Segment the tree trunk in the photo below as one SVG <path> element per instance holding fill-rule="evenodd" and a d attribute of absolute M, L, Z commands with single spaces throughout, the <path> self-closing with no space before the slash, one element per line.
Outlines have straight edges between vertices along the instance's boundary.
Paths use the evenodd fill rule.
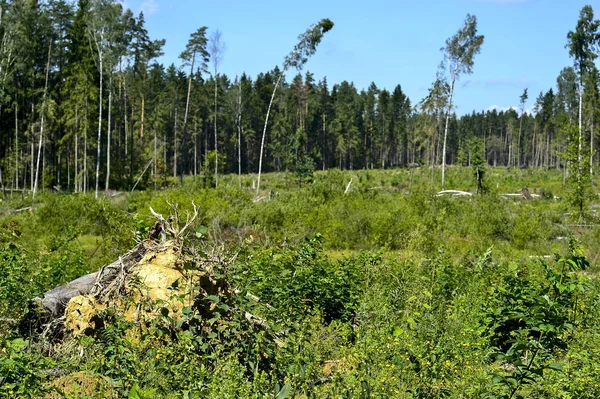
<path fill-rule="evenodd" d="M 18 190 L 19 188 L 19 181 L 18 164 L 19 160 L 18 141 L 18 104 L 15 104 L 15 177 L 13 181 L 13 188 Z"/>
<path fill-rule="evenodd" d="M 449 122 L 449 118 L 452 107 L 453 93 L 457 72 L 456 70 L 453 74 L 452 79 L 450 90 L 450 95 L 448 109 L 446 116 L 443 145 L 442 156 L 442 190 L 446 189 L 445 188 L 445 172 L 446 158 L 447 138 Z"/>
<path fill-rule="evenodd" d="M 215 145 L 214 143 L 215 149 L 215 187 L 218 187 L 218 147 L 217 124 L 217 113 L 218 107 L 217 103 L 218 93 L 218 73 L 215 67 L 215 80 L 214 103 L 214 135 Z"/>
<path fill-rule="evenodd" d="M 173 173 L 173 177 L 176 178 L 177 176 L 177 144 L 178 146 L 177 139 L 177 108 L 175 108 L 174 117 L 174 152 Z"/>
<path fill-rule="evenodd" d="M 241 107 L 242 96 L 241 87 L 241 81 L 238 88 L 238 106 L 237 119 L 238 141 L 238 178 L 240 188 L 241 186 L 241 137 L 242 133 L 241 120 L 241 112 L 242 114 Z"/>
<path fill-rule="evenodd" d="M 111 114 L 112 108 L 112 67 L 108 69 L 110 69 L 109 82 L 109 89 L 108 112 L 107 148 L 106 152 L 107 156 L 107 167 L 106 172 L 105 191 L 109 190 L 110 177 L 111 147 L 111 118 L 112 112 Z"/>
<path fill-rule="evenodd" d="M 259 166 L 257 184 L 256 193 L 257 197 L 260 189 L 261 176 L 262 168 L 262 163 L 264 150 L 264 146 L 269 116 L 272 105 L 276 91 L 284 75 L 285 70 L 280 73 L 280 75 L 273 90 L 273 91 L 268 108 L 266 116 L 261 142 L 260 152 L 259 159 Z"/>
<path fill-rule="evenodd" d="M 592 117 L 591 125 L 590 140 L 590 159 L 589 163 L 590 171 L 590 176 L 594 175 L 593 174 L 593 151 L 594 145 L 593 147 L 594 141 L 594 118 Z"/>
<path fill-rule="evenodd" d="M 2 191 L 4 199 L 6 199 L 7 198 L 6 191 L 2 177 L 2 168 L 0 165 L 0 187 Z"/>
<path fill-rule="evenodd" d="M 524 111 L 522 110 L 520 121 L 519 132 L 518 140 L 517 157 L 517 162 L 519 169 L 521 166 L 521 160 L 522 156 L 521 151 L 521 143 L 522 131 L 523 117 Z"/>
<path fill-rule="evenodd" d="M 48 53 L 46 69 L 45 83 L 41 114 L 41 118 L 40 135 L 39 142 L 37 159 L 36 164 L 36 171 L 34 188 L 32 196 L 32 199 L 35 199 L 35 197 L 38 185 L 39 176 L 40 160 L 40 156 L 42 151 L 43 145 L 43 140 L 45 120 L 45 115 L 46 105 L 49 74 L 51 52 L 52 46 L 52 42 L 51 42 L 48 49 Z"/>
<path fill-rule="evenodd" d="M 157 138 L 156 127 L 155 125 L 153 129 L 154 137 L 154 153 L 153 160 L 154 158 L 153 172 L 153 176 L 154 190 L 156 190 L 156 186 L 157 164 Z"/>
<path fill-rule="evenodd" d="M 82 191 L 87 194 L 88 186 L 88 179 L 87 158 L 87 152 L 88 148 L 87 146 L 88 130 L 87 132 L 88 124 L 88 102 L 86 98 L 85 118 L 84 123 L 84 152 L 83 175 L 83 182 Z"/>
<path fill-rule="evenodd" d="M 99 184 L 100 163 L 101 159 L 101 141 L 102 121 L 102 117 L 103 83 L 103 66 L 102 53 L 99 51 L 99 90 L 99 101 L 98 124 L 97 147 L 96 169 L 95 190 L 95 198 L 98 198 Z"/>
<path fill-rule="evenodd" d="M 195 61 L 195 53 L 193 53 L 189 78 L 188 83 L 188 88 L 187 93 L 186 106 L 184 116 L 183 136 L 182 138 L 180 152 L 180 156 L 185 162 L 184 154 L 184 150 L 186 142 L 187 134 L 187 122 L 188 116 L 191 91 L 193 74 L 193 70 Z M 183 164 L 180 169 L 180 184 L 183 184 L 183 179 L 184 169 Z"/>

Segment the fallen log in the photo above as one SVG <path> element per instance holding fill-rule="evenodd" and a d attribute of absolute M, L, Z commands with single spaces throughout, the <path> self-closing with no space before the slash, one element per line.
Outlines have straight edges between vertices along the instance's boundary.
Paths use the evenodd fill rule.
<path fill-rule="evenodd" d="M 143 258 L 144 254 L 152 247 L 152 241 L 146 240 L 124 255 L 114 262 L 104 267 L 97 272 L 91 273 L 78 278 L 66 284 L 53 289 L 45 293 L 40 297 L 33 298 L 29 304 L 29 311 L 21 321 L 19 328 L 23 334 L 28 334 L 34 332 L 39 332 L 42 327 L 52 321 L 59 320 L 63 317 L 67 305 L 71 299 L 81 295 L 87 295 L 102 286 L 103 287 L 113 282 L 118 274 L 125 269 L 132 267 Z"/>
<path fill-rule="evenodd" d="M 20 213 L 26 211 L 30 211 L 33 209 L 30 205 L 29 207 L 26 207 L 18 209 L 12 209 L 4 211 L 4 214 L 8 215 L 12 215 Z"/>
<path fill-rule="evenodd" d="M 472 197 L 473 195 L 472 193 L 463 191 L 455 190 L 441 190 L 436 196 L 440 197 L 445 195 L 449 195 L 453 197 Z"/>

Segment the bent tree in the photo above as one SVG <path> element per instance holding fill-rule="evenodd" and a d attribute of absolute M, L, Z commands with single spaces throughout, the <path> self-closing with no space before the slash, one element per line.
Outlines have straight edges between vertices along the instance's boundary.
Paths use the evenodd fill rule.
<path fill-rule="evenodd" d="M 446 77 L 449 81 L 449 98 L 447 107 L 442 154 L 442 191 L 445 187 L 445 172 L 447 140 L 449 119 L 453 104 L 453 94 L 456 82 L 459 78 L 461 74 L 471 74 L 474 62 L 474 56 L 480 52 L 484 39 L 484 35 L 477 35 L 477 18 L 468 13 L 463 25 L 455 35 L 447 39 L 445 45 L 441 50 L 444 54 L 444 60 L 441 65 L 442 69 L 446 72 Z"/>
<path fill-rule="evenodd" d="M 281 71 L 274 87 L 267 111 L 261 142 L 256 193 L 258 195 L 260 188 L 263 155 L 264 153 L 264 146 L 269 116 L 276 91 L 286 71 L 290 68 L 296 68 L 299 72 L 308 60 L 308 58 L 316 52 L 316 47 L 321 41 L 325 33 L 332 29 L 335 23 L 328 19 L 323 19 L 314 24 L 305 32 L 299 36 L 299 41 L 289 55 L 285 57 L 282 71 Z"/>

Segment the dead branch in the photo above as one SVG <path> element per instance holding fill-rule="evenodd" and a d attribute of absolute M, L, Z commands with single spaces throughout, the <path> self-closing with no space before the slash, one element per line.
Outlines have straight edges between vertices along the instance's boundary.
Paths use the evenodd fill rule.
<path fill-rule="evenodd" d="M 349 191 L 351 187 L 353 180 L 353 178 L 351 178 L 347 186 L 346 187 L 344 194 L 346 195 Z"/>

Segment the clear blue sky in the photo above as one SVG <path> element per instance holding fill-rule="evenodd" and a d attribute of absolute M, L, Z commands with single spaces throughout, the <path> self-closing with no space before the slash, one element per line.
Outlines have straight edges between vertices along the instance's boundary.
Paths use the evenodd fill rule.
<path fill-rule="evenodd" d="M 477 15 L 479 33 L 486 35 L 482 51 L 475 59 L 474 74 L 461 77 L 456 92 L 457 113 L 462 114 L 493 107 L 504 108 L 517 105 L 524 88 L 530 88 L 527 108 L 531 108 L 539 92 L 555 86 L 556 78 L 563 67 L 573 65 L 565 47 L 567 31 L 575 29 L 580 9 L 590 1 L 570 0 L 307 0 L 300 2 L 281 0 L 124 0 L 124 4 L 136 14 L 141 10 L 145 12 L 147 29 L 153 39 L 166 38 L 165 55 L 161 58 L 162 63 L 180 65 L 178 58 L 193 31 L 202 26 L 221 31 L 227 47 L 220 70 L 232 78 L 244 72 L 253 77 L 278 65 L 297 42 L 297 36 L 319 19 L 327 17 L 334 21 L 335 28 L 326 35 L 317 52 L 304 68 L 314 73 L 316 80 L 326 76 L 330 85 L 346 80 L 354 82 L 358 89 L 366 88 L 373 81 L 381 88 L 393 89 L 399 83 L 414 104 L 422 99 L 433 80 L 442 57 L 440 50 L 446 39 L 459 29 L 467 13 Z"/>

